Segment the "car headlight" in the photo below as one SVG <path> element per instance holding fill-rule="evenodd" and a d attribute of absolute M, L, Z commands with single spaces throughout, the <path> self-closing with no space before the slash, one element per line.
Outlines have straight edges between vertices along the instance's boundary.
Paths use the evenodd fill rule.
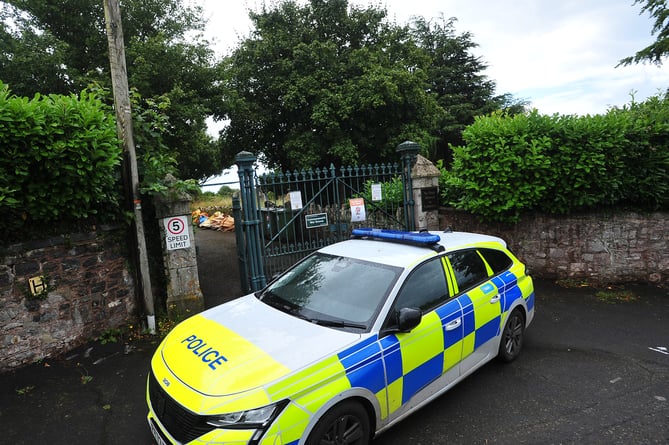
<path fill-rule="evenodd" d="M 223 414 L 209 417 L 206 423 L 217 428 L 239 429 L 264 428 L 270 424 L 278 415 L 285 406 L 285 403 L 276 403 L 271 405 L 249 410 Z"/>

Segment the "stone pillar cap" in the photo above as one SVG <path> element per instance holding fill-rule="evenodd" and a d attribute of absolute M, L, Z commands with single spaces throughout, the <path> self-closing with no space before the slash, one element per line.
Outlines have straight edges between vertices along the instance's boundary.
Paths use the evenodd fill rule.
<path fill-rule="evenodd" d="M 412 169 L 412 177 L 431 177 L 440 176 L 441 174 L 438 168 L 430 161 L 426 158 L 421 155 L 417 155 L 416 161 Z"/>

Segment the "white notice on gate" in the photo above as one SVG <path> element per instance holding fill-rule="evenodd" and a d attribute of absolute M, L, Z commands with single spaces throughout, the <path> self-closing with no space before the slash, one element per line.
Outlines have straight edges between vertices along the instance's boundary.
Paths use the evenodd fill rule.
<path fill-rule="evenodd" d="M 165 238 L 167 249 L 168 251 L 180 249 L 189 248 L 191 244 L 188 227 L 188 216 L 176 216 L 163 219 L 165 228 Z"/>
<path fill-rule="evenodd" d="M 366 220 L 366 214 L 364 202 L 364 198 L 354 198 L 349 200 L 351 211 L 351 222 L 361 222 Z"/>
<path fill-rule="evenodd" d="M 376 183 L 371 185 L 372 202 L 373 201 L 382 201 L 382 188 L 380 183 Z"/>
<path fill-rule="evenodd" d="M 303 207 L 301 193 L 300 191 L 291 191 L 289 194 L 290 198 L 291 208 L 293 210 L 298 210 L 302 208 Z"/>

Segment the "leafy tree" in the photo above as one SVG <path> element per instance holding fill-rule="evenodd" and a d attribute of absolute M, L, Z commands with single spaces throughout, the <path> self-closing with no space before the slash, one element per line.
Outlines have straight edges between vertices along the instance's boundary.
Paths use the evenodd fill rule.
<path fill-rule="evenodd" d="M 429 158 L 449 157 L 449 144 L 461 144 L 461 131 L 479 115 L 503 108 L 510 114 L 524 111 L 525 103 L 508 95 L 494 96 L 495 83 L 481 73 L 487 66 L 470 53 L 475 46 L 469 33 L 455 34 L 454 19 L 429 22 L 417 16 L 407 27 L 388 22 L 386 10 L 373 7 L 362 8 L 349 5 L 347 0 L 312 0 L 307 4 L 291 1 L 250 13 L 255 30 L 221 65 L 225 86 L 223 113 L 217 118 L 229 120 L 230 124 L 223 132 L 224 150 L 229 158 L 241 149 L 256 151 L 269 166 L 289 169 L 317 165 L 376 162 L 397 159 L 394 151 L 397 144 L 409 139 L 419 142 Z"/>
<path fill-rule="evenodd" d="M 658 65 L 662 65 L 662 59 L 669 54 L 669 11 L 666 0 L 635 0 L 633 4 L 641 4 L 641 13 L 647 12 L 655 21 L 652 30 L 653 35 L 657 35 L 656 41 L 642 50 L 638 51 L 635 55 L 621 59 L 618 65 L 626 66 L 635 63 L 645 62 L 647 61 Z"/>
<path fill-rule="evenodd" d="M 271 9 L 265 8 L 250 14 L 255 29 L 220 67 L 225 76 L 224 113 L 218 118 L 229 119 L 230 124 L 223 132 L 226 150 L 229 156 L 243 149 L 257 152 L 269 166 L 291 169 L 317 165 L 378 162 L 396 159 L 395 147 L 408 138 L 428 146 L 443 112 L 426 86 L 430 58 L 415 45 L 407 28 L 387 23 L 385 9 L 349 7 L 347 0 L 311 0 L 307 5 L 288 0 Z"/>
<path fill-rule="evenodd" d="M 201 7 L 185 6 L 180 0 L 125 0 L 123 4 L 123 22 L 129 83 L 144 99 L 169 100 L 170 106 L 165 112 L 169 118 L 169 125 L 163 139 L 178 161 L 180 177 L 200 179 L 218 173 L 222 169 L 218 147 L 206 131 L 206 118 L 216 104 L 211 102 L 215 89 L 214 54 L 200 35 L 204 25 Z M 0 78 L 19 96 L 56 93 L 63 94 L 77 93 L 93 82 L 108 88 L 111 84 L 103 8 L 103 2 L 99 0 L 7 0 L 0 3 Z"/>
<path fill-rule="evenodd" d="M 227 197 L 231 197 L 238 191 L 226 185 L 224 185 L 218 190 L 217 194 L 221 196 Z"/>
<path fill-rule="evenodd" d="M 479 45 L 472 41 L 472 35 L 467 32 L 458 35 L 455 31 L 455 18 L 446 19 L 442 16 L 438 19 L 428 21 L 422 17 L 414 17 L 410 23 L 411 33 L 419 47 L 429 55 L 431 62 L 427 71 L 430 92 L 436 95 L 439 106 L 445 110 L 441 117 L 436 135 L 436 143 L 432 151 L 432 158 L 450 158 L 450 145 L 462 145 L 462 132 L 466 126 L 472 124 L 476 116 L 485 115 L 500 109 L 507 110 L 509 115 L 524 111 L 526 103 L 522 101 L 516 101 L 508 94 L 499 96 L 495 95 L 496 84 L 481 73 L 488 67 L 470 52 Z"/>

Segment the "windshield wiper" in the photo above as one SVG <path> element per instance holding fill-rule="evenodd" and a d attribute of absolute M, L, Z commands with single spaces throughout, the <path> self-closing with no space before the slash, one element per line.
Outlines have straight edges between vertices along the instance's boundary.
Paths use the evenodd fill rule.
<path fill-rule="evenodd" d="M 306 318 L 302 316 L 298 313 L 297 308 L 291 305 L 274 293 L 270 291 L 266 291 L 258 296 L 259 300 L 272 307 L 286 313 L 299 316 L 301 318 Z"/>
<path fill-rule="evenodd" d="M 368 327 L 364 324 L 350 322 L 342 320 L 334 320 L 318 319 L 312 318 L 308 320 L 315 324 L 328 327 L 337 327 L 354 328 L 364 330 Z"/>

